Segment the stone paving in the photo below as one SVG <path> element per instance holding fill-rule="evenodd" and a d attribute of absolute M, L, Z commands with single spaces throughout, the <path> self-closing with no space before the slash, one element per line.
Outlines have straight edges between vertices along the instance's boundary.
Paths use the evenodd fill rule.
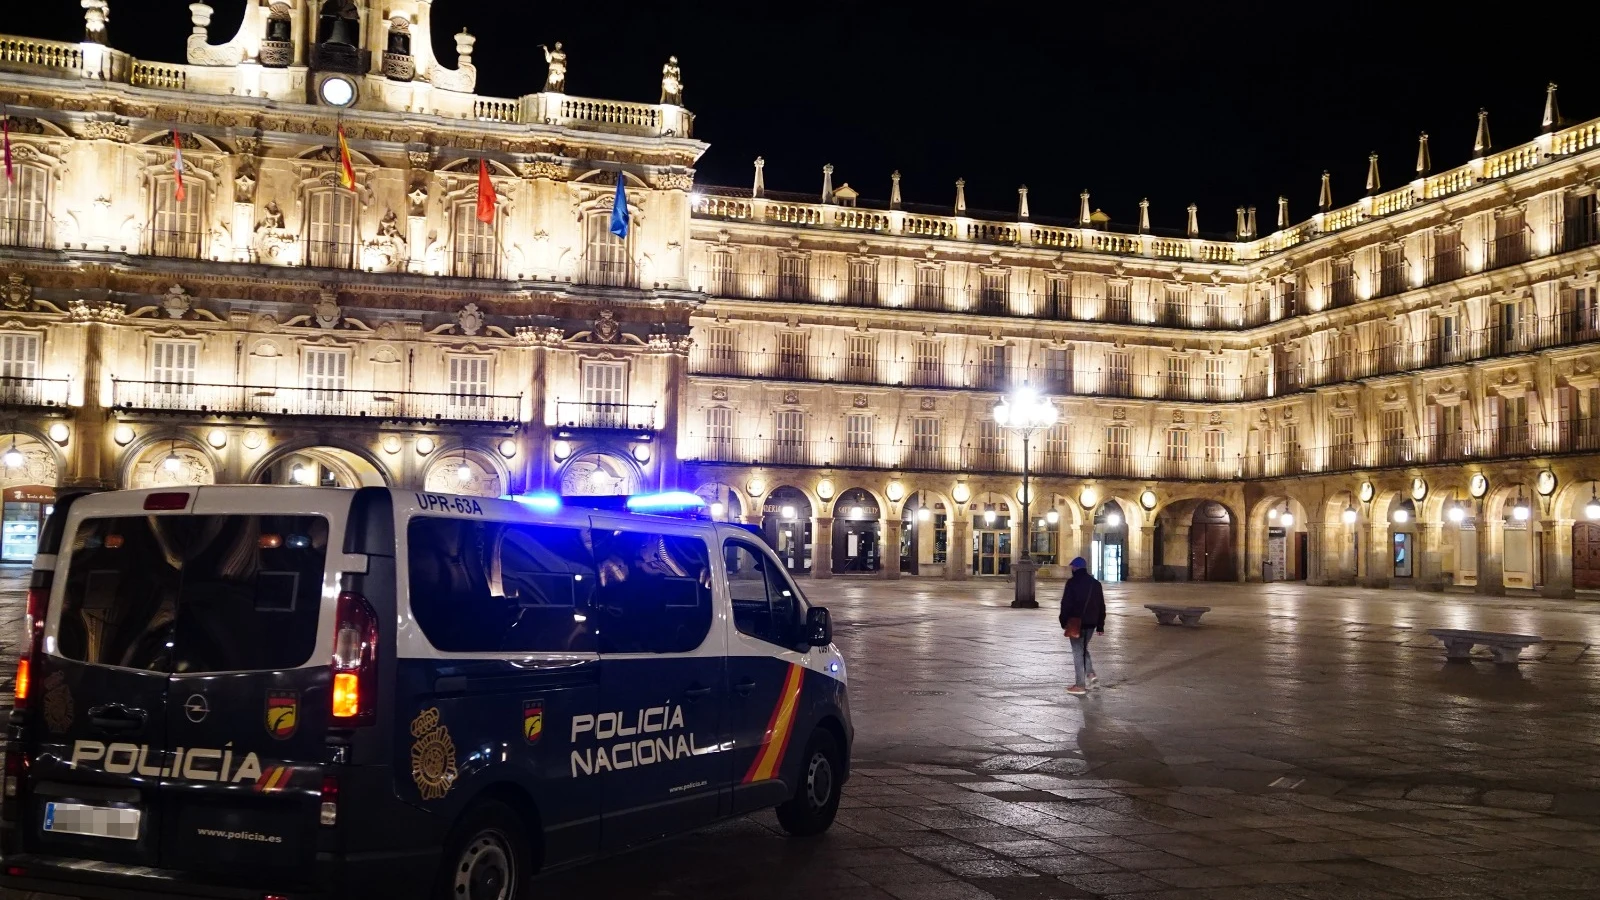
<path fill-rule="evenodd" d="M 1574 898 L 1600 896 L 1600 602 L 1257 585 L 1108 585 L 1110 623 L 1091 645 L 1103 685 L 1084 699 L 1065 694 L 1072 664 L 1053 609 L 1060 585 L 1044 585 L 1045 610 L 1012 610 L 1003 582 L 837 580 L 803 585 L 814 600 L 830 606 L 850 664 L 856 767 L 835 829 L 817 840 L 782 838 L 770 813 L 737 820 L 542 880 L 548 896 L 957 900 L 1113 897 L 1122 900 L 1465 897 Z M 1547 639 L 1517 668 L 1448 663 L 1426 629 L 1438 626 L 1538 633 Z M 1158 600 L 1213 606 L 1200 629 L 1160 627 L 1141 604 Z M 0 641 L 9 657 L 20 629 L 21 578 L 0 574 Z"/>

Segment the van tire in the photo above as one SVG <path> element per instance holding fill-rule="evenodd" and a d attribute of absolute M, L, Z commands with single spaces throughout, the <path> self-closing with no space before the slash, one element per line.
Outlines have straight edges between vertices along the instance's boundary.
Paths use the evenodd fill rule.
<path fill-rule="evenodd" d="M 798 782 L 794 795 L 775 809 L 779 823 L 788 834 L 795 837 L 807 837 L 821 834 L 831 826 L 839 808 L 844 770 L 837 739 L 827 729 L 819 728 L 811 736 L 807 743 L 800 769 Z"/>
<path fill-rule="evenodd" d="M 437 900 L 526 900 L 532 896 L 533 857 L 525 823 L 513 808 L 497 800 L 484 800 L 471 806 L 459 820 L 446 844 L 434 895 Z"/>

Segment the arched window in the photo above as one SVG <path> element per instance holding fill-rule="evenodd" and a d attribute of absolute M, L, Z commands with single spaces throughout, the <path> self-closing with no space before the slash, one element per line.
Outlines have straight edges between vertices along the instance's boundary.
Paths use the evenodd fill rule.
<path fill-rule="evenodd" d="M 0 245 L 41 248 L 48 247 L 49 228 L 47 195 L 50 173 L 43 166 L 18 164 L 14 166 L 15 181 L 9 184 L 0 183 Z"/>
<path fill-rule="evenodd" d="M 154 256 L 192 258 L 200 258 L 203 250 L 204 224 L 204 189 L 201 183 L 193 179 L 186 187 L 184 200 L 177 199 L 177 182 L 172 176 L 155 179 L 152 196 L 153 205 L 150 230 L 149 253 Z"/>
<path fill-rule="evenodd" d="M 587 283 L 612 286 L 635 287 L 635 276 L 631 246 L 634 225 L 630 224 L 628 239 L 619 238 L 610 231 L 611 210 L 607 209 L 589 212 L 585 218 L 586 253 L 585 264 L 585 279 Z"/>
<path fill-rule="evenodd" d="M 327 188 L 312 192 L 307 196 L 306 239 L 306 266 L 326 268 L 353 268 L 355 256 L 355 224 L 356 198 L 354 192 L 338 188 Z"/>
<path fill-rule="evenodd" d="M 453 208 L 453 227 L 452 274 L 459 277 L 500 278 L 500 255 L 497 231 L 498 210 L 494 221 L 486 223 L 477 218 L 477 198 L 471 198 L 456 203 Z"/>

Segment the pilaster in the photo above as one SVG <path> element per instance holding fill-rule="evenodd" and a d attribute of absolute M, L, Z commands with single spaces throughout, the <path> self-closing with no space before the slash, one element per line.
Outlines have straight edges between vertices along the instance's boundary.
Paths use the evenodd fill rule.
<path fill-rule="evenodd" d="M 834 520 L 831 515 L 820 515 L 813 520 L 813 547 L 811 576 L 816 579 L 828 579 L 833 577 L 832 566 L 832 543 Z"/>
<path fill-rule="evenodd" d="M 1544 582 L 1541 588 L 1541 595 L 1548 598 L 1574 598 L 1573 558 L 1573 520 L 1546 520 L 1541 531 Z"/>

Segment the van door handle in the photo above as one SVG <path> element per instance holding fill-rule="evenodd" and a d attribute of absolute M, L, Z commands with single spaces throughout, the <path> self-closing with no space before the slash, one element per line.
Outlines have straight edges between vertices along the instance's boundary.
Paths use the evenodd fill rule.
<path fill-rule="evenodd" d="M 88 712 L 91 724 L 104 731 L 115 732 L 136 730 L 144 726 L 147 714 L 142 710 L 132 709 L 118 705 L 104 705 L 91 708 Z"/>
<path fill-rule="evenodd" d="M 740 696 L 748 696 L 753 690 L 756 685 L 755 680 L 748 678 L 743 678 L 734 685 L 734 691 Z"/>
<path fill-rule="evenodd" d="M 709 687 L 703 686 L 697 685 L 686 689 L 684 693 L 689 700 L 692 701 L 700 699 L 710 695 L 713 690 Z"/>

